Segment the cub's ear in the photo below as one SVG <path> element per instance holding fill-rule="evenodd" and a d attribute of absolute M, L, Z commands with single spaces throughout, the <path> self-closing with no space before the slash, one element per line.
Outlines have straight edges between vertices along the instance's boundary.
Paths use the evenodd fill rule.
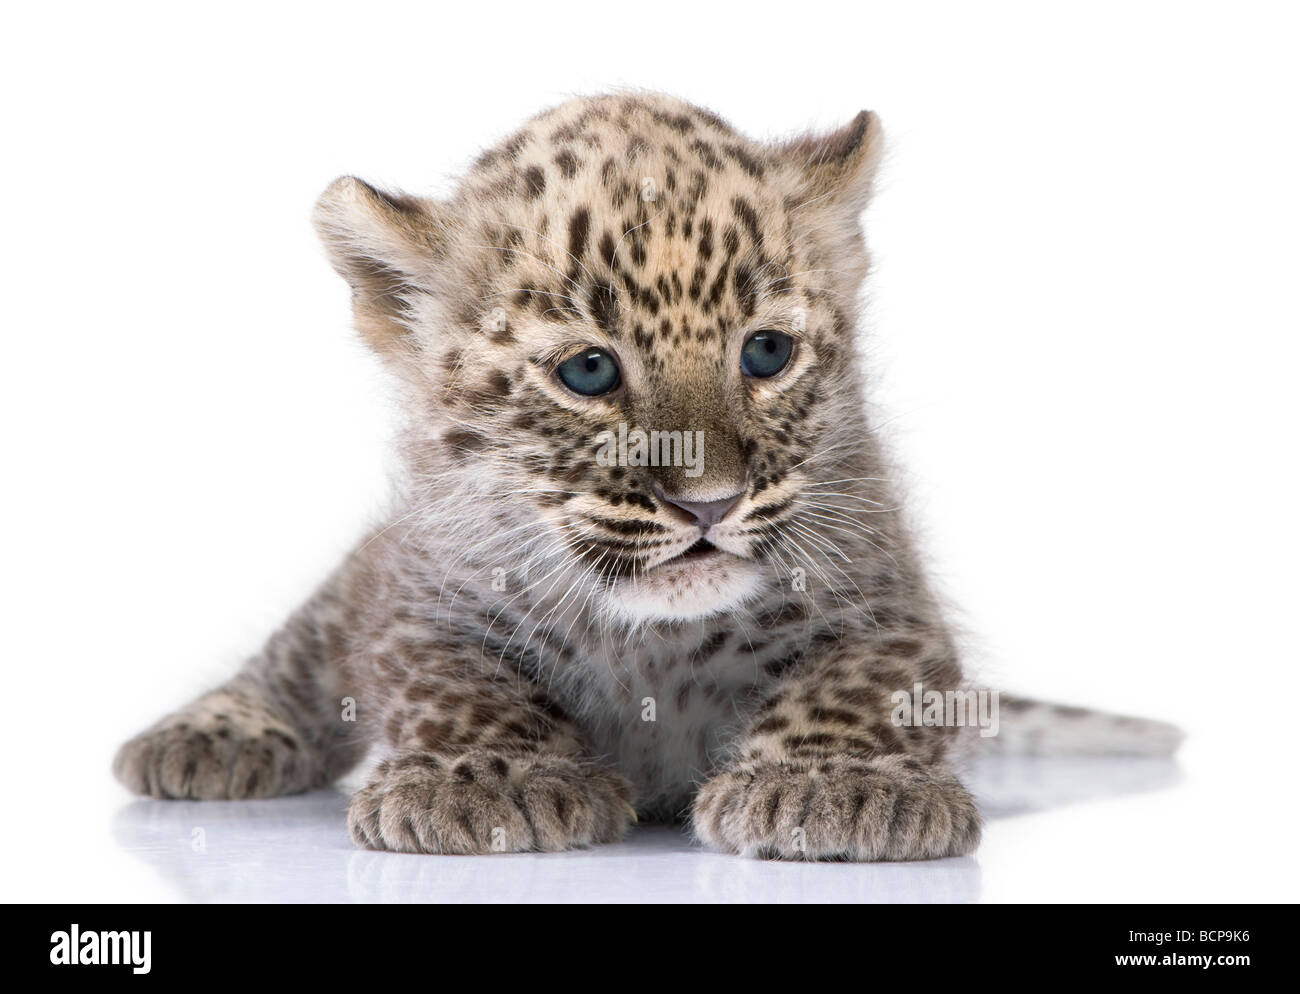
<path fill-rule="evenodd" d="M 438 203 L 412 196 L 383 192 L 356 178 L 347 176 L 335 180 L 318 199 L 312 220 L 335 269 L 352 287 L 360 330 L 378 347 L 386 343 L 375 338 L 385 339 L 403 332 L 391 322 L 404 314 L 410 293 L 429 290 L 433 271 L 445 248 L 446 228 Z"/>
<path fill-rule="evenodd" d="M 878 115 L 865 109 L 843 127 L 826 134 L 809 134 L 779 146 L 777 154 L 804 175 L 807 198 L 821 198 L 858 212 L 865 207 L 871 195 L 875 173 L 883 148 L 883 136 Z"/>

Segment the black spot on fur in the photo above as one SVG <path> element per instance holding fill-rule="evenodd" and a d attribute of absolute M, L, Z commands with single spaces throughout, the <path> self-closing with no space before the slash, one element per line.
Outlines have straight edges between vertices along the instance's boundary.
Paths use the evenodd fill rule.
<path fill-rule="evenodd" d="M 757 211 L 749 201 L 742 197 L 735 197 L 732 203 L 734 212 L 749 235 L 756 249 L 761 249 L 763 242 L 763 236 L 760 229 Z"/>
<path fill-rule="evenodd" d="M 545 175 L 540 167 L 534 165 L 528 167 L 524 172 L 524 178 L 525 192 L 529 199 L 535 199 L 543 194 L 546 186 Z"/>
<path fill-rule="evenodd" d="M 572 179 L 576 174 L 578 166 L 578 162 L 576 158 L 570 150 L 566 149 L 555 155 L 554 160 L 561 172 L 562 176 L 566 179 Z"/>
<path fill-rule="evenodd" d="M 764 174 L 764 166 L 760 161 L 739 145 L 729 144 L 724 147 L 724 152 L 741 166 L 744 171 L 754 178 L 762 178 Z"/>
<path fill-rule="evenodd" d="M 701 219 L 698 249 L 699 258 L 706 262 L 712 258 L 714 248 L 713 243 L 713 224 L 710 218 Z"/>
<path fill-rule="evenodd" d="M 613 286 L 607 283 L 601 283 L 591 287 L 588 293 L 586 304 L 588 312 L 601 328 L 608 334 L 617 336 L 618 332 L 617 324 L 618 306 L 617 294 Z"/>
<path fill-rule="evenodd" d="M 586 250 L 590 225 L 590 211 L 584 207 L 574 212 L 569 222 L 569 234 L 568 251 L 575 262 L 581 259 Z"/>

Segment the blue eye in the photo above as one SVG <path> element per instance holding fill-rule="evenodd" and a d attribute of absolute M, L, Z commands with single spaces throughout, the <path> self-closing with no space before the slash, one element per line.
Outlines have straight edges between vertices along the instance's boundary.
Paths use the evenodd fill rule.
<path fill-rule="evenodd" d="M 581 395 L 596 396 L 610 392 L 622 382 L 618 366 L 611 354 L 601 349 L 589 348 L 560 364 L 557 371 L 561 380 L 568 388 Z"/>
<path fill-rule="evenodd" d="M 793 338 L 781 332 L 768 330 L 756 332 L 744 344 L 741 355 L 741 366 L 744 373 L 752 377 L 764 378 L 773 376 L 780 372 L 788 363 L 793 350 Z"/>

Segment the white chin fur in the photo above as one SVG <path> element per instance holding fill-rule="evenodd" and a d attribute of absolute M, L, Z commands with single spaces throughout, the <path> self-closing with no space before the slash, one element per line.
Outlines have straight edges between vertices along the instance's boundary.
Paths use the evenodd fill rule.
<path fill-rule="evenodd" d="M 665 564 L 637 577 L 619 580 L 604 597 L 603 608 L 613 620 L 627 624 L 636 624 L 665 620 L 691 621 L 732 610 L 756 595 L 762 585 L 762 572 L 757 564 L 722 553 L 701 561 Z"/>

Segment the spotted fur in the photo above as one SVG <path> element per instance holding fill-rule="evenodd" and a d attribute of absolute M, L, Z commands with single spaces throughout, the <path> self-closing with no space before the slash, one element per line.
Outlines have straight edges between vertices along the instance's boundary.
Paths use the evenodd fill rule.
<path fill-rule="evenodd" d="M 348 825 L 360 845 L 427 853 L 557 849 L 616 840 L 632 818 L 690 818 L 701 841 L 728 852 L 792 858 L 913 859 L 967 854 L 978 844 L 980 819 L 964 787 L 945 769 L 946 729 L 897 727 L 889 720 L 894 690 L 959 688 L 963 677 L 951 638 L 912 552 L 864 401 L 857 341 L 859 288 L 869 266 L 859 222 L 880 150 L 880 123 L 865 111 L 835 132 L 768 144 L 747 139 L 710 112 L 666 96 L 639 94 L 577 99 L 542 114 L 481 156 L 445 202 L 380 191 L 353 177 L 335 181 L 318 204 L 315 221 L 334 265 L 352 287 L 357 327 L 401 384 L 409 424 L 402 445 L 407 472 L 392 514 L 236 679 L 126 744 L 116 773 L 132 789 L 159 797 L 248 798 L 326 785 L 379 743 L 389 754 L 352 802 Z M 600 466 L 595 440 L 619 426 L 704 432 L 703 473 L 693 477 L 681 466 Z M 608 397 L 579 397 L 556 378 L 557 364 L 587 345 L 616 355 L 624 382 Z M 772 379 L 746 379 L 738 354 L 755 329 L 782 330 L 796 341 L 791 365 Z M 705 534 L 667 499 L 712 501 L 740 492 L 740 502 Z M 714 551 L 684 556 L 705 535 Z"/>

